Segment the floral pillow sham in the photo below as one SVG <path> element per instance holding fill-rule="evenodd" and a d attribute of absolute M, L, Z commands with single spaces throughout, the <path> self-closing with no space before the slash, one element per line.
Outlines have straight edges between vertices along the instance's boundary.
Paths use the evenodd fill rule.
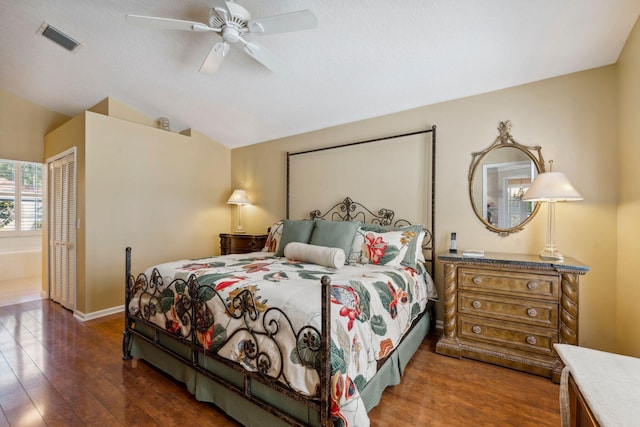
<path fill-rule="evenodd" d="M 417 262 L 423 258 L 421 249 L 424 233 L 422 224 L 402 227 L 387 227 L 366 224 L 359 227 L 354 238 L 350 257 L 348 259 L 349 263 L 371 264 L 395 266 L 402 265 L 415 269 L 417 268 Z"/>
<path fill-rule="evenodd" d="M 277 220 L 269 229 L 269 233 L 266 241 L 265 246 L 262 251 L 265 252 L 276 252 L 279 244 L 282 239 L 282 237 L 284 226 L 284 220 Z"/>

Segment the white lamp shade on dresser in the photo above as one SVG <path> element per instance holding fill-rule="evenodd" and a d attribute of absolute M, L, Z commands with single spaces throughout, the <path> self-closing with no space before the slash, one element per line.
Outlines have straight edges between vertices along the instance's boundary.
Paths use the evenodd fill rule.
<path fill-rule="evenodd" d="M 529 201 L 539 201 L 543 202 L 560 201 L 576 201 L 584 199 L 569 181 L 565 174 L 561 172 L 546 172 L 538 175 L 523 196 L 522 200 Z"/>

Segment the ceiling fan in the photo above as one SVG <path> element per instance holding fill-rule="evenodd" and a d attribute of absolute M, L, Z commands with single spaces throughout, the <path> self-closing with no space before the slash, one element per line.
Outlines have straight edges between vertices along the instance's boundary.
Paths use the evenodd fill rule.
<path fill-rule="evenodd" d="M 200 32 L 216 32 L 222 37 L 222 41 L 215 43 L 201 65 L 200 72 L 211 74 L 215 73 L 228 53 L 231 45 L 240 44 L 248 55 L 275 73 L 288 74 L 289 70 L 287 64 L 263 46 L 255 42 L 245 40 L 244 36 L 252 34 L 264 35 L 305 30 L 317 27 L 317 18 L 311 10 L 304 10 L 256 19 L 252 19 L 251 14 L 242 6 L 232 1 L 218 0 L 211 0 L 212 6 L 209 11 L 209 25 L 199 22 L 128 14 L 125 19 L 132 24 L 150 28 Z"/>

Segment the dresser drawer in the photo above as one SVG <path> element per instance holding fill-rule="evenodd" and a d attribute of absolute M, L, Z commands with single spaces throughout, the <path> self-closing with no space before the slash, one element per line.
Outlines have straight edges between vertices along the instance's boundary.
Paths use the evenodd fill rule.
<path fill-rule="evenodd" d="M 460 315 L 458 322 L 458 335 L 461 339 L 481 341 L 499 346 L 505 348 L 510 348 L 543 354 L 550 355 L 554 353 L 553 344 L 558 342 L 558 333 L 557 329 L 547 329 L 518 323 L 501 321 L 496 321 L 486 318 L 470 316 Z"/>
<path fill-rule="evenodd" d="M 558 304 L 539 300 L 520 299 L 488 294 L 482 294 L 462 291 L 458 293 L 458 312 L 462 314 L 491 317 L 493 318 L 519 322 L 545 327 L 558 328 Z"/>
<path fill-rule="evenodd" d="M 519 297 L 540 298 L 557 301 L 559 290 L 559 280 L 558 275 L 548 275 L 505 270 L 496 270 L 469 268 L 459 268 L 458 284 L 459 290 L 465 290 L 486 292 L 490 292 Z"/>

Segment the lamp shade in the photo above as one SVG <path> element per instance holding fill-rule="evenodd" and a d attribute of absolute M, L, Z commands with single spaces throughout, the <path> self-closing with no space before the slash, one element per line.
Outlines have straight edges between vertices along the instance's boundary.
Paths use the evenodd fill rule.
<path fill-rule="evenodd" d="M 232 193 L 232 194 L 229 199 L 228 198 L 227 204 L 233 204 L 240 205 L 249 204 L 251 203 L 245 190 L 237 189 Z"/>
<path fill-rule="evenodd" d="M 584 199 L 568 180 L 564 173 L 560 172 L 547 172 L 539 174 L 522 197 L 523 201 L 539 201 L 543 202 L 562 201 L 575 201 Z"/>

